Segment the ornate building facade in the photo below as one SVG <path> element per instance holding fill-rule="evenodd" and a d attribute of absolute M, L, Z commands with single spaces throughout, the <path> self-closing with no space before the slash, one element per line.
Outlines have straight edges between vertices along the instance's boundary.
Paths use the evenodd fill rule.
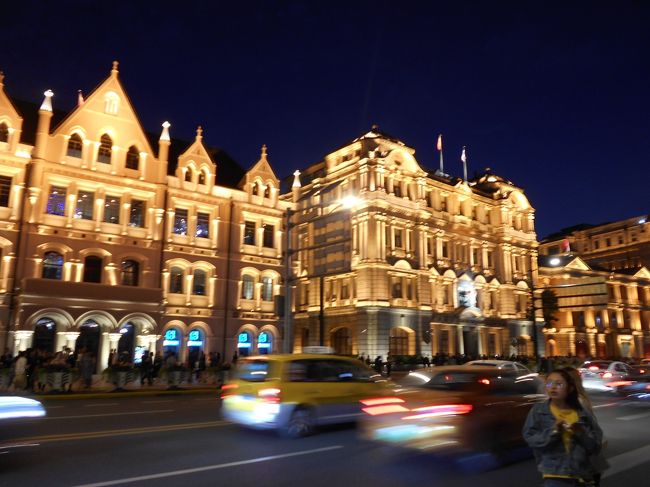
<path fill-rule="evenodd" d="M 270 167 L 264 147 L 258 162 L 245 173 L 222 152 L 205 147 L 200 126 L 192 143 L 171 140 L 167 121 L 158 139 L 152 142 L 141 126 L 120 79 L 116 62 L 108 77 L 70 113 L 58 114 L 53 108 L 53 93 L 48 90 L 40 108 L 10 99 L 0 78 L 0 347 L 17 351 L 32 347 L 55 351 L 65 347 L 90 350 L 97 354 L 98 371 L 107 365 L 110 350 L 127 353 L 133 358 L 147 351 L 176 352 L 182 360 L 194 361 L 200 353 L 219 352 L 228 359 L 236 349 L 240 354 L 277 352 L 282 349 L 282 335 L 274 302 L 281 290 L 283 217 L 289 204 L 279 199 L 279 181 Z"/>
<path fill-rule="evenodd" d="M 414 149 L 374 127 L 295 176 L 290 197 L 294 205 L 289 225 L 294 321 L 288 332 L 294 337 L 293 348 L 296 352 L 309 345 L 331 346 L 339 353 L 377 356 L 449 354 L 488 355 L 533 354 L 533 329 L 529 314 L 532 284 L 536 280 L 537 244 L 534 226 L 534 211 L 520 188 L 489 172 L 468 181 L 424 170 L 414 157 Z"/>

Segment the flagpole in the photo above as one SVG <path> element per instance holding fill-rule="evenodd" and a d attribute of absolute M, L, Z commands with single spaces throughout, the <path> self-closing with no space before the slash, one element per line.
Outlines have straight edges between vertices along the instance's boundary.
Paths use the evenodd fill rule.
<path fill-rule="evenodd" d="M 467 147 L 463 146 L 462 155 L 461 159 L 463 163 L 464 176 L 464 180 L 467 184 L 467 165 L 466 148 Z"/>
<path fill-rule="evenodd" d="M 440 173 L 444 175 L 444 168 L 443 153 L 442 138 L 442 134 L 439 134 L 437 145 L 440 155 Z"/>

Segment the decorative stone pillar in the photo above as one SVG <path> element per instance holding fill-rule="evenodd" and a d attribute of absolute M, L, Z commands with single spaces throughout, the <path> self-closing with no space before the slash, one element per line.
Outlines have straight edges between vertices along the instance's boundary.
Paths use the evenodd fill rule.
<path fill-rule="evenodd" d="M 31 347 L 33 342 L 33 330 L 18 330 L 14 332 L 14 354 L 17 354 L 17 352 L 24 351 Z"/>
<path fill-rule="evenodd" d="M 66 346 L 73 351 L 75 350 L 76 342 L 80 334 L 80 332 L 64 332 L 64 334 L 66 342 Z"/>

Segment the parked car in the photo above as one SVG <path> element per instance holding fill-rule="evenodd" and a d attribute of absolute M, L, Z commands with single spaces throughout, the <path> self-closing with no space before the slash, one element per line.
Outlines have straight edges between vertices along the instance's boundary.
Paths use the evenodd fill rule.
<path fill-rule="evenodd" d="M 607 391 L 612 391 L 619 381 L 627 381 L 632 373 L 632 369 L 628 364 L 619 361 L 597 360 L 591 360 L 583 363 L 578 369 L 582 378 L 584 389 Z"/>
<path fill-rule="evenodd" d="M 353 422 L 362 414 L 360 400 L 369 397 L 373 397 L 391 387 L 390 382 L 356 359 L 328 354 L 277 354 L 243 358 L 238 361 L 232 380 L 222 386 L 222 415 L 226 420 L 254 428 L 276 430 L 287 437 L 299 437 L 311 434 L 318 425 Z"/>
<path fill-rule="evenodd" d="M 403 381 L 404 387 L 384 395 L 362 400 L 364 415 L 359 423 L 362 438 L 380 443 L 419 451 L 449 453 L 483 452 L 498 455 L 523 444 L 521 431 L 528 413 L 534 403 L 545 399 L 544 394 L 530 394 L 530 383 L 513 381 L 498 368 L 472 365 L 437 367 L 431 370 L 411 372 Z"/>

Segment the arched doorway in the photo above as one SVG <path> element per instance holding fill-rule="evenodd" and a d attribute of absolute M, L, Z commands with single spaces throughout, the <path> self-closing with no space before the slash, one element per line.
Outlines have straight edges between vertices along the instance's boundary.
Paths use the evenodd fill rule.
<path fill-rule="evenodd" d="M 181 342 L 181 335 L 180 331 L 176 328 L 170 328 L 164 333 L 163 346 L 163 357 L 166 357 L 171 354 L 175 354 L 177 359 L 181 359 L 179 353 Z"/>
<path fill-rule="evenodd" d="M 258 339 L 258 346 L 257 344 L 259 354 L 269 354 L 272 350 L 273 336 L 269 331 L 264 331 L 259 334 Z"/>
<path fill-rule="evenodd" d="M 243 331 L 238 334 L 237 348 L 237 352 L 240 357 L 249 356 L 251 352 L 252 342 L 251 332 Z"/>
<path fill-rule="evenodd" d="M 338 354 L 347 355 L 351 355 L 352 349 L 349 331 L 348 327 L 342 327 L 337 329 L 332 332 L 330 338 L 332 346 L 334 353 Z"/>
<path fill-rule="evenodd" d="M 99 324 L 90 318 L 82 324 L 79 329 L 80 333 L 75 344 L 75 355 L 78 355 L 80 351 L 84 350 L 97 357 L 99 356 L 99 349 L 101 334 L 101 328 Z"/>
<path fill-rule="evenodd" d="M 204 336 L 203 332 L 199 329 L 192 329 L 188 335 L 187 348 L 188 346 L 188 360 L 190 367 L 194 367 L 195 363 L 199 361 L 202 352 L 204 348 Z"/>
<path fill-rule="evenodd" d="M 135 329 L 134 324 L 128 323 L 120 328 L 119 332 L 121 336 L 118 342 L 117 352 L 119 361 L 124 362 L 133 362 L 134 356 Z"/>
<path fill-rule="evenodd" d="M 578 357 L 583 359 L 589 355 L 588 352 L 588 346 L 586 340 L 582 338 L 580 338 L 575 340 L 575 355 Z"/>
<path fill-rule="evenodd" d="M 33 343 L 32 345 L 34 349 L 51 353 L 55 352 L 56 324 L 51 318 L 41 318 L 36 323 L 34 331 Z"/>

